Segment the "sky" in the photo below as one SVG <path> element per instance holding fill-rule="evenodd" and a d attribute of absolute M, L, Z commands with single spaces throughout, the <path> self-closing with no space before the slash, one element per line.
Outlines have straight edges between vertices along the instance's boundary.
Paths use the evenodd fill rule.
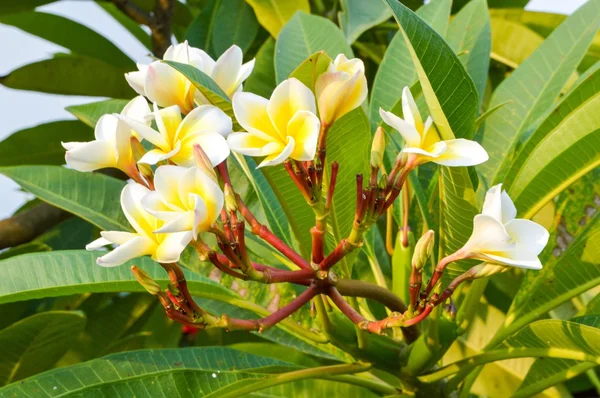
<path fill-rule="evenodd" d="M 71 115 L 63 109 L 67 106 L 102 100 L 98 97 L 80 97 L 43 94 L 33 92 L 14 90 L 0 86 L 0 105 L 2 120 L 0 127 L 0 140 L 19 130 L 55 120 L 74 119 Z M 148 63 L 148 50 L 144 47 L 121 26 L 92 1 L 70 0 L 63 0 L 38 8 L 38 10 L 68 17 L 97 31 L 119 46 L 127 55 L 137 62 Z M 12 70 L 29 63 L 49 58 L 56 52 L 67 51 L 61 47 L 12 27 L 0 24 L 0 76 L 8 74 Z M 28 199 L 28 194 L 21 192 L 17 184 L 0 174 L 0 219 L 10 215 Z M 570 14 L 587 0 L 531 0 L 526 9 L 537 11 L 543 11 Z"/>

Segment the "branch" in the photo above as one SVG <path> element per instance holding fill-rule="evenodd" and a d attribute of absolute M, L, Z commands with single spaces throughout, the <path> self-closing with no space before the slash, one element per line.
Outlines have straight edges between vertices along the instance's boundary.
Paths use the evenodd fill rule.
<path fill-rule="evenodd" d="M 0 249 L 12 247 L 31 241 L 57 224 L 71 217 L 71 214 L 61 209 L 52 206 L 46 203 L 42 203 L 36 206 L 18 213 L 7 219 L 0 221 Z"/>

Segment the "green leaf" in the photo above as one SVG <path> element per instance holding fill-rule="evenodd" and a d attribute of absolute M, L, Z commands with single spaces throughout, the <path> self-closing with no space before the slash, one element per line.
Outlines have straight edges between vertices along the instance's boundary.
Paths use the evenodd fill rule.
<path fill-rule="evenodd" d="M 270 97 L 276 85 L 274 61 L 275 45 L 275 40 L 270 36 L 262 45 L 258 51 L 255 58 L 255 65 L 253 71 L 244 84 L 244 91 L 251 92 L 266 98 Z"/>
<path fill-rule="evenodd" d="M 47 4 L 52 3 L 57 0 L 3 0 L 0 5 L 0 14 L 8 14 L 23 11 L 31 10 L 39 6 Z"/>
<path fill-rule="evenodd" d="M 342 11 L 338 13 L 339 24 L 346 38 L 348 44 L 352 44 L 360 35 L 374 26 L 386 21 L 392 16 L 389 10 L 382 2 L 368 2 L 361 0 L 341 0 Z"/>
<path fill-rule="evenodd" d="M 89 126 L 93 128 L 103 114 L 120 113 L 129 101 L 128 100 L 114 99 L 107 100 L 80 105 L 75 105 L 64 108 L 81 121 Z"/>
<path fill-rule="evenodd" d="M 418 77 L 402 32 L 396 32 L 385 53 L 374 80 L 372 90 L 369 114 L 372 127 L 375 128 L 381 121 L 378 109 L 390 110 L 400 103 L 403 87 L 411 87 L 417 81 Z M 433 1 L 418 9 L 416 14 L 443 37 L 446 33 L 449 21 L 451 0 Z"/>
<path fill-rule="evenodd" d="M 490 8 L 512 8 L 516 9 L 525 7 L 530 0 L 489 0 L 488 2 Z M 453 2 L 452 13 L 455 13 L 462 9 L 470 0 L 455 0 Z"/>
<path fill-rule="evenodd" d="M 128 70 L 115 67 L 97 59 L 76 55 L 62 55 L 58 57 L 29 64 L 14 70 L 8 75 L 0 77 L 0 84 L 15 89 L 34 91 L 57 94 L 74 95 L 97 96 L 124 98 L 132 97 L 135 93 L 129 86 L 123 76 Z"/>
<path fill-rule="evenodd" d="M 0 253 L 0 261 L 5 259 L 23 254 L 39 252 L 50 251 L 52 250 L 52 247 L 44 243 L 34 241 L 15 246 L 1 252 Z"/>
<path fill-rule="evenodd" d="M 259 25 L 252 9 L 245 0 L 229 0 L 219 2 L 219 6 L 216 12 L 213 26 L 212 43 L 215 54 L 220 55 L 233 45 L 238 45 L 244 53 L 251 45 L 258 32 Z"/>
<path fill-rule="evenodd" d="M 60 142 L 65 142 L 76 141 L 81 142 L 93 139 L 93 133 L 90 128 L 77 121 L 56 121 L 19 131 L 12 134 L 4 140 L 0 142 L 0 166 L 8 166 L 32 164 L 64 164 L 65 151 Z"/>
<path fill-rule="evenodd" d="M 88 243 L 94 240 L 98 235 L 98 228 L 90 223 L 77 217 L 70 217 L 55 226 L 36 238 L 33 242 L 42 243 L 51 247 L 52 250 L 70 250 L 81 249 Z"/>
<path fill-rule="evenodd" d="M 276 81 L 279 83 L 286 79 L 299 65 L 313 54 L 320 51 L 325 51 L 331 58 L 335 58 L 338 54 L 343 53 L 350 58 L 353 57 L 352 51 L 346 42 L 344 36 L 337 26 L 327 19 L 319 16 L 298 12 L 283 28 L 276 43 L 275 60 Z"/>
<path fill-rule="evenodd" d="M 459 57 L 475 84 L 479 95 L 479 107 L 483 98 L 487 79 L 489 64 L 489 57 L 491 45 L 491 34 L 490 19 L 486 0 L 476 0 L 468 3 L 454 18 L 449 26 L 448 33 L 446 38 L 448 43 Z"/>
<path fill-rule="evenodd" d="M 109 292 L 145 292 L 144 288 L 136 281 L 130 270 L 131 265 L 136 265 L 143 269 L 163 287 L 169 282 L 168 275 L 160 265 L 147 257 L 138 258 L 118 267 L 106 268 L 98 266 L 94 261 L 103 252 L 89 252 L 80 250 L 28 254 L 10 258 L 1 262 L 0 273 L 0 303 L 8 303 L 18 301 L 49 297 L 55 297 L 78 294 Z M 186 277 L 190 290 L 193 295 L 219 300 L 229 300 L 237 297 L 234 293 L 203 276 L 193 273 L 186 273 Z"/>
<path fill-rule="evenodd" d="M 53 370 L 28 379 L 23 382 L 0 389 L 0 396 L 39 396 L 41 392 L 47 396 L 60 397 L 70 397 L 93 394 L 101 396 L 115 395 L 158 396 L 169 396 L 175 395 L 200 397 L 215 393 L 236 382 L 245 385 L 264 378 L 270 373 L 296 370 L 297 366 L 285 362 L 246 353 L 223 347 L 144 350 L 111 355 L 107 357 L 68 367 Z"/>
<path fill-rule="evenodd" d="M 252 7 L 260 24 L 275 38 L 277 38 L 284 25 L 292 18 L 297 11 L 303 11 L 310 14 L 310 8 L 308 0 L 246 0 Z"/>
<path fill-rule="evenodd" d="M 492 39 L 491 58 L 513 69 L 518 67 L 543 43 L 544 38 L 540 35 L 526 26 L 507 20 L 496 18 L 491 18 L 492 34 Z"/>
<path fill-rule="evenodd" d="M 518 157 L 511 170 L 509 192 L 523 218 L 531 218 L 549 201 L 586 173 L 600 165 L 600 159 L 596 149 L 600 143 L 600 116 L 597 110 L 600 105 L 600 94 L 598 90 L 600 81 L 598 72 L 594 78 L 586 79 L 586 84 L 567 97 L 536 131 Z"/>
<path fill-rule="evenodd" d="M 73 339 L 79 335 L 85 326 L 86 319 L 83 313 L 63 311 L 50 311 L 33 315 L 23 319 L 5 328 L 0 331 L 0 344 L 2 355 L 0 361 L 0 385 L 8 384 L 36 374 L 51 368 L 64 354 L 69 348 Z"/>
<path fill-rule="evenodd" d="M 596 364 L 588 362 L 579 362 L 574 360 L 564 359 L 555 359 L 547 358 L 543 360 L 536 360 L 529 370 L 523 382 L 512 397 L 528 397 L 544 390 L 553 385 L 563 382 L 597 366 Z M 575 322 L 596 328 L 600 327 L 600 315 L 591 315 L 571 319 L 570 321 Z"/>
<path fill-rule="evenodd" d="M 117 8 L 115 4 L 107 2 L 102 1 L 98 1 L 97 4 L 104 9 L 104 11 L 112 17 L 128 31 L 134 37 L 144 46 L 148 49 L 151 49 L 152 44 L 150 35 L 142 29 L 143 28 L 130 18 Z"/>
<path fill-rule="evenodd" d="M 83 173 L 58 166 L 16 166 L 0 168 L 0 173 L 12 179 L 24 189 L 30 192 L 42 200 L 82 218 L 104 230 L 130 231 L 131 227 L 122 212 L 120 206 L 120 194 L 126 182 L 102 174 L 92 173 Z"/>
<path fill-rule="evenodd" d="M 324 51 L 320 51 L 311 55 L 296 68 L 289 76 L 297 79 L 314 92 L 315 84 L 318 76 L 326 71 L 332 60 Z"/>
<path fill-rule="evenodd" d="M 40 37 L 70 50 L 74 53 L 104 61 L 117 67 L 130 68 L 135 67 L 135 63 L 114 44 L 103 36 L 93 30 L 70 19 L 57 15 L 40 12 L 31 11 L 0 16 L 0 23 L 13 26 L 33 35 Z"/>
<path fill-rule="evenodd" d="M 600 25 L 600 3 L 593 1 L 585 4 L 556 29 L 540 47 L 495 90 L 489 108 L 512 99 L 513 101 L 488 118 L 484 131 L 482 144 L 489 154 L 490 159 L 478 168 L 489 185 L 500 181 L 514 159 L 513 153 L 519 141 L 526 139 L 530 135 L 529 131 L 535 127 L 541 117 L 547 113 L 558 95 L 579 63 Z"/>
<path fill-rule="evenodd" d="M 600 251 L 596 243 L 600 237 L 600 217 L 595 216 L 581 233 L 577 235 L 575 239 L 557 261 L 550 264 L 546 264 L 542 270 L 536 273 L 534 278 L 522 284 L 514 299 L 510 310 L 504 323 L 492 340 L 490 344 L 497 343 L 526 324 L 542 316 L 552 309 L 588 290 L 600 284 L 600 269 L 597 265 L 600 258 Z"/>
<path fill-rule="evenodd" d="M 210 0 L 192 22 L 187 29 L 185 34 L 185 38 L 189 43 L 189 45 L 203 50 L 213 57 L 216 55 L 212 45 L 213 43 L 212 36 L 214 32 L 215 17 L 219 9 L 223 2 L 222 0 Z"/>

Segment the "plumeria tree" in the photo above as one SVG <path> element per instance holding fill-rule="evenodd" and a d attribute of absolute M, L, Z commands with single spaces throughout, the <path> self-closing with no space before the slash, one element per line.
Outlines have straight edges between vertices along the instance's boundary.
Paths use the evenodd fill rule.
<path fill-rule="evenodd" d="M 7 321 L 0 324 L 0 344 L 7 353 L 0 362 L 1 393 L 10 396 L 136 395 L 243 396 L 256 393 L 290 397 L 308 392 L 346 396 L 509 396 L 553 395 L 600 387 L 595 368 L 600 364 L 597 217 L 578 192 L 594 193 L 600 125 L 594 44 L 600 24 L 600 1 L 591 0 L 563 22 L 560 17 L 517 10 L 489 9 L 485 0 L 420 2 L 387 0 L 327 2 L 315 1 L 310 16 L 308 1 L 214 1 L 205 5 L 158 0 L 151 13 L 139 2 L 115 0 L 102 6 L 139 35 L 125 16 L 149 28 L 155 60 L 133 66 L 119 77 L 127 100 L 109 99 L 68 109 L 94 133 L 58 134 L 53 145 L 62 147 L 66 166 L 11 165 L 0 170 L 45 203 L 31 203 L 1 224 L 0 241 L 10 250 L 0 253 L 0 302 Z M 536 34 L 538 28 L 550 36 L 525 54 L 495 36 Z M 0 20 L 34 32 L 27 20 L 44 14 L 15 3 Z M 23 134 L 19 133 L 0 144 L 5 154 Z M 17 70 L 1 80 L 20 89 Z M 191 23 L 182 22 L 182 14 L 200 12 Z M 172 31 L 180 44 L 170 44 Z"/>

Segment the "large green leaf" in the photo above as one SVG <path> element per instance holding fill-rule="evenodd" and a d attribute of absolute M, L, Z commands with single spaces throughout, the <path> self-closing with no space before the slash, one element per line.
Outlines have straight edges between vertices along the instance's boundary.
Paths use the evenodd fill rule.
<path fill-rule="evenodd" d="M 489 0 L 488 2 L 490 8 L 515 8 L 513 9 L 523 8 L 530 0 Z M 462 9 L 470 0 L 454 0 L 453 3 L 452 12 L 455 13 Z"/>
<path fill-rule="evenodd" d="M 509 182 L 509 192 L 521 214 L 526 218 L 532 217 L 549 201 L 583 175 L 600 164 L 597 148 L 600 144 L 600 116 L 598 110 L 600 106 L 600 95 L 598 91 L 600 80 L 600 73 L 595 73 L 563 100 L 560 104 L 532 135 L 523 150 L 519 153 L 507 178 Z"/>
<path fill-rule="evenodd" d="M 525 61 L 543 42 L 544 38 L 537 33 L 526 26 L 508 20 L 496 18 L 491 18 L 492 38 L 491 58 L 511 68 L 515 69 Z"/>
<path fill-rule="evenodd" d="M 397 32 L 390 43 L 379 66 L 372 88 L 369 114 L 372 127 L 376 126 L 381 120 L 378 109 L 391 110 L 401 99 L 402 91 L 405 86 L 411 87 L 418 78 L 416 70 L 411 61 L 411 56 L 401 32 Z M 451 1 L 442 0 L 430 3 L 418 9 L 416 14 L 423 19 L 426 23 L 443 37 L 446 33 L 448 27 Z"/>
<path fill-rule="evenodd" d="M 0 390 L 1 396 L 40 396 L 67 397 L 96 395 L 100 396 L 117 395 L 156 396 L 207 396 L 235 383 L 246 385 L 266 377 L 270 373 L 296 370 L 297 366 L 281 361 L 249 354 L 223 347 L 194 348 L 136 351 L 113 355 L 69 367 L 52 370 Z"/>
<path fill-rule="evenodd" d="M 482 144 L 489 154 L 491 158 L 480 167 L 483 177 L 490 184 L 501 180 L 507 167 L 513 160 L 513 153 L 519 141 L 525 139 L 530 135 L 529 130 L 536 126 L 539 120 L 549 109 L 584 55 L 600 25 L 600 2 L 594 1 L 585 4 L 554 31 L 542 45 L 506 79 L 500 85 L 495 91 L 490 104 L 490 108 L 507 101 L 512 101 L 490 116 L 486 122 Z"/>
<path fill-rule="evenodd" d="M 253 8 L 257 18 L 260 23 L 273 37 L 277 38 L 284 25 L 288 22 L 297 11 L 303 11 L 310 14 L 310 8 L 308 0 L 246 0 Z"/>
<path fill-rule="evenodd" d="M 24 189 L 30 192 L 42 200 L 76 215 L 90 222 L 104 230 L 130 231 L 131 228 L 120 208 L 120 194 L 126 182 L 102 174 L 92 173 L 83 173 L 58 166 L 16 166 L 0 168 L 0 173 L 12 179 Z"/>
<path fill-rule="evenodd" d="M 219 55 L 226 51 L 232 45 L 237 45 L 245 52 L 249 48 L 257 34 L 259 26 L 253 11 L 246 1 L 242 0 L 230 0 L 226 1 L 222 1 L 216 12 L 213 28 L 212 41 L 213 48 L 216 54 Z"/>
<path fill-rule="evenodd" d="M 93 133 L 90 128 L 77 121 L 56 121 L 19 131 L 14 133 L 4 140 L 0 142 L 0 166 L 8 166 L 32 164 L 64 164 L 65 151 L 60 142 L 78 141 L 81 142 L 93 139 Z"/>
<path fill-rule="evenodd" d="M 168 276 L 161 266 L 147 257 L 135 259 L 119 267 L 107 268 L 98 266 L 95 261 L 102 252 L 79 251 L 60 251 L 28 254 L 9 258 L 1 262 L 0 303 L 4 303 L 48 297 L 54 297 L 78 294 L 108 292 L 145 292 L 144 288 L 136 281 L 130 269 L 131 265 L 136 265 L 142 268 L 154 279 L 164 287 L 169 280 Z M 195 273 L 186 273 L 189 287 L 193 295 L 219 300 L 228 300 L 237 297 L 234 293 L 211 280 Z"/>
<path fill-rule="evenodd" d="M 319 16 L 298 12 L 282 29 L 276 43 L 275 60 L 275 64 L 276 78 L 278 83 L 284 80 L 304 61 L 313 54 L 319 51 L 325 51 L 330 57 L 335 58 L 338 54 L 343 53 L 350 58 L 353 56 L 352 51 L 346 42 L 343 34 L 336 25 L 329 20 Z"/>
<path fill-rule="evenodd" d="M 91 127 L 94 127 L 101 116 L 105 114 L 120 113 L 128 102 L 127 100 L 115 99 L 112 99 L 80 105 L 74 105 L 65 108 L 68 111 L 84 123 Z"/>
<path fill-rule="evenodd" d="M 256 59 L 254 68 L 252 73 L 244 84 L 244 91 L 252 92 L 265 98 L 269 98 L 276 86 L 274 63 L 275 41 L 272 37 L 269 37 L 263 44 L 258 51 L 255 58 Z"/>
<path fill-rule="evenodd" d="M 0 5 L 0 14 L 8 14 L 23 11 L 31 10 L 36 7 L 44 5 L 55 1 L 57 0 L 4 0 Z"/>
<path fill-rule="evenodd" d="M 97 1 L 98 5 L 103 8 L 103 10 L 116 20 L 120 24 L 134 37 L 144 46 L 150 50 L 152 45 L 150 35 L 139 25 L 134 21 L 117 8 L 115 4 L 107 2 L 101 1 Z"/>
<path fill-rule="evenodd" d="M 359 0 L 341 0 L 341 6 L 342 10 L 338 14 L 339 24 L 346 38 L 348 44 L 352 44 L 360 35 L 374 26 L 387 20 L 392 16 L 389 10 L 383 3 L 378 1 L 370 2 Z"/>
<path fill-rule="evenodd" d="M 482 100 L 486 84 L 488 72 L 491 41 L 490 19 L 486 0 L 475 0 L 467 4 L 454 18 L 450 24 L 448 30 L 447 38 L 448 43 L 459 57 L 474 82 L 478 92 L 480 104 Z"/>
<path fill-rule="evenodd" d="M 129 68 L 134 68 L 136 64 L 114 44 L 103 36 L 93 30 L 70 19 L 57 15 L 40 12 L 31 11 L 0 16 L 0 23 L 13 26 L 33 35 L 40 37 L 72 51 L 73 53 L 98 59 L 118 67 Z"/>
<path fill-rule="evenodd" d="M 14 70 L 8 75 L 0 77 L 0 84 L 10 88 L 58 94 L 113 97 L 120 98 L 134 97 L 135 92 L 128 86 L 123 74 L 129 70 L 116 67 L 97 59 L 78 55 L 62 55 L 57 57 L 29 64 Z"/>
<path fill-rule="evenodd" d="M 0 385 L 11 383 L 49 369 L 62 357 L 69 348 L 74 338 L 78 336 L 84 328 L 86 321 L 85 317 L 81 312 L 49 311 L 25 318 L 5 328 L 0 331 Z"/>
<path fill-rule="evenodd" d="M 597 366 L 596 364 L 589 362 L 579 362 L 574 360 L 545 358 L 544 360 L 537 360 L 530 368 L 523 382 L 512 397 L 527 397 L 542 391 L 551 386 L 567 380 L 573 377 Z M 571 319 L 571 322 L 575 322 L 596 328 L 600 327 L 600 315 L 592 315 L 579 317 Z"/>
<path fill-rule="evenodd" d="M 185 38 L 191 46 L 199 48 L 203 50 L 212 56 L 216 56 L 212 45 L 212 37 L 214 30 L 215 17 L 218 10 L 223 2 L 222 0 L 210 0 L 206 4 L 188 27 L 185 34 Z"/>

